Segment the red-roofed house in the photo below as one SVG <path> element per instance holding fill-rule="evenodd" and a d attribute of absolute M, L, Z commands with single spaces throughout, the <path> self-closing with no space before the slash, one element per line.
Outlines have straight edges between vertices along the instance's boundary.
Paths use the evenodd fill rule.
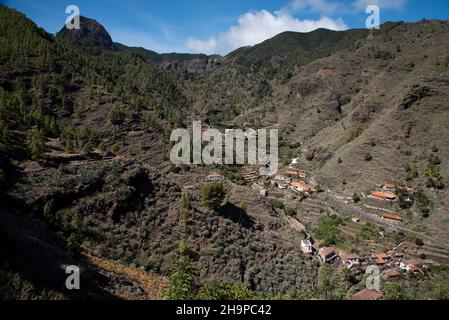
<path fill-rule="evenodd" d="M 326 263 L 330 262 L 336 258 L 337 258 L 337 255 L 334 248 L 330 247 L 324 247 L 318 250 L 318 256 L 320 260 L 322 263 Z"/>
<path fill-rule="evenodd" d="M 362 301 L 360 300 L 369 301 L 378 300 L 383 297 L 383 292 L 381 291 L 365 289 L 364 289 L 354 294 L 351 298 L 351 300 L 357 300 Z"/>

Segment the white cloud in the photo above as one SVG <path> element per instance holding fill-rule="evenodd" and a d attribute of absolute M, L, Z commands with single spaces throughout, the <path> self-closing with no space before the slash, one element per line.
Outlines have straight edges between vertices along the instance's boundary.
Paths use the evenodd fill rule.
<path fill-rule="evenodd" d="M 348 28 L 342 19 L 332 19 L 328 17 L 322 17 L 316 20 L 301 20 L 294 17 L 286 10 L 282 10 L 272 13 L 265 10 L 248 12 L 239 17 L 237 24 L 233 26 L 227 31 L 211 37 L 205 40 L 190 38 L 187 41 L 188 48 L 195 52 L 200 52 L 208 54 L 218 53 L 225 54 L 240 47 L 247 46 L 251 46 L 264 41 L 276 35 L 285 31 L 309 32 L 319 28 L 324 28 L 334 30 L 343 30 Z"/>

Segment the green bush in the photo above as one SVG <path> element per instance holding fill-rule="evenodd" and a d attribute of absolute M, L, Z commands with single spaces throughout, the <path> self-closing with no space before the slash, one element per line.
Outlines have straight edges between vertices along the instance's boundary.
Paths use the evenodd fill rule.
<path fill-rule="evenodd" d="M 227 301 L 231 300 L 236 301 L 256 299 L 258 298 L 257 294 L 247 288 L 244 284 L 240 283 L 229 283 L 215 280 L 204 284 L 199 291 L 197 295 L 197 300 L 218 301 Z"/>
<path fill-rule="evenodd" d="M 165 294 L 165 300 L 190 300 L 194 298 L 194 294 L 193 291 L 194 287 L 194 283 L 197 272 L 190 259 L 185 256 L 181 256 L 179 260 L 176 263 L 170 275 L 169 280 L 169 285 Z"/>
<path fill-rule="evenodd" d="M 212 182 L 204 185 L 201 191 L 201 199 L 204 204 L 211 209 L 215 209 L 223 206 L 227 204 L 228 198 L 228 191 L 222 182 Z"/>
<path fill-rule="evenodd" d="M 418 238 L 415 240 L 415 244 L 421 247 L 424 246 L 424 241 L 422 239 Z"/>
<path fill-rule="evenodd" d="M 119 125 L 123 123 L 126 118 L 126 112 L 122 108 L 115 106 L 110 111 L 108 115 L 108 119 L 111 124 L 115 125 Z"/>
<path fill-rule="evenodd" d="M 40 159 L 43 155 L 45 151 L 45 141 L 44 136 L 40 130 L 34 129 L 28 133 L 28 134 L 26 143 L 28 148 L 29 153 L 32 159 L 36 160 Z"/>

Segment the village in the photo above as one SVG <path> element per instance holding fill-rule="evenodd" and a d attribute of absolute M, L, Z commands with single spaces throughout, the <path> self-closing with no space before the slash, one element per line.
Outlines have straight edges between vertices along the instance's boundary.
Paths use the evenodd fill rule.
<path fill-rule="evenodd" d="M 307 230 L 306 225 L 307 216 L 310 211 L 306 210 L 301 215 L 301 210 L 297 210 L 293 217 L 284 214 L 287 220 L 298 232 L 298 250 L 301 250 L 304 256 L 316 260 L 322 265 L 328 264 L 339 270 L 348 270 L 354 273 L 364 276 L 368 267 L 375 266 L 379 271 L 379 275 L 382 281 L 393 281 L 402 277 L 424 277 L 433 266 L 449 261 L 449 251 L 435 243 L 422 244 L 416 245 L 411 239 L 417 235 L 413 230 L 408 229 L 401 214 L 396 212 L 401 196 L 406 201 L 416 193 L 415 189 L 393 183 L 387 183 L 374 186 L 374 190 L 367 194 L 361 193 L 360 199 L 340 195 L 330 190 L 325 191 L 315 180 L 311 172 L 301 168 L 298 159 L 293 159 L 290 164 L 279 173 L 270 177 L 257 177 L 258 167 L 248 170 L 251 176 L 248 180 L 255 189 L 259 190 L 261 197 L 268 200 L 273 199 L 283 202 L 283 207 L 292 207 L 292 204 L 311 203 L 317 204 L 322 197 L 334 200 L 338 205 L 341 211 L 332 210 L 331 215 L 344 215 L 348 220 L 342 230 L 353 237 L 353 230 L 362 230 L 367 226 L 378 226 L 382 229 L 377 236 L 382 239 L 380 244 L 376 239 L 367 239 L 366 243 L 359 243 L 365 249 L 348 251 L 335 246 L 325 246 L 320 240 L 315 238 L 312 230 Z M 374 300 L 381 299 L 383 295 L 382 290 L 370 290 L 365 288 L 353 295 L 350 299 L 357 300 Z M 398 244 L 387 240 L 385 234 L 390 230 L 406 234 L 410 233 L 410 237 L 405 237 L 404 241 Z M 217 172 L 206 176 L 205 181 L 226 181 L 225 177 Z M 318 214 L 312 215 L 311 222 L 315 222 L 321 216 L 327 215 L 321 207 Z M 426 238 L 426 242 L 430 242 L 431 238 Z M 280 214 L 283 210 L 276 209 Z"/>

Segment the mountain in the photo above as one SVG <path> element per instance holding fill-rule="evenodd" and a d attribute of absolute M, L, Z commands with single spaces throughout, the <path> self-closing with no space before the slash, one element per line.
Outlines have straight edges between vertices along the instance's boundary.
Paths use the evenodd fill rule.
<path fill-rule="evenodd" d="M 57 37 L 63 38 L 70 38 L 79 39 L 84 41 L 90 45 L 99 47 L 103 49 L 110 50 L 114 50 L 114 44 L 111 37 L 104 27 L 100 23 L 95 20 L 80 16 L 80 29 L 67 29 L 65 26 L 57 33 Z"/>
<path fill-rule="evenodd" d="M 62 30 L 54 38 L 20 13 L 0 5 L 0 244 L 0 297 L 12 299 L 100 298 L 105 299 L 162 299 L 165 295 L 181 297 L 173 284 L 187 279 L 187 298 L 255 299 L 259 298 L 347 299 L 364 285 L 363 270 L 342 271 L 339 263 L 321 266 L 316 257 L 302 254 L 300 241 L 312 237 L 315 247 L 336 246 L 338 250 L 357 253 L 369 260 L 373 253 L 388 251 L 402 243 L 403 254 L 427 265 L 446 264 L 449 258 L 448 247 L 449 163 L 448 128 L 449 21 L 424 20 L 418 23 L 385 23 L 380 30 L 351 30 L 338 32 L 320 29 L 307 34 L 287 32 L 252 47 L 238 49 L 225 57 L 183 54 L 161 54 L 141 48 L 132 48 L 113 42 L 106 30 L 96 21 L 82 17 L 82 30 Z M 301 163 L 297 168 L 309 172 L 307 183 L 314 184 L 321 193 L 309 195 L 273 188 L 270 179 L 258 176 L 256 166 L 176 166 L 169 161 L 171 130 L 190 127 L 192 120 L 200 120 L 217 128 L 278 128 L 282 174 L 294 157 Z M 418 280 L 403 274 L 396 280 L 385 280 L 385 298 L 394 298 L 399 286 L 404 297 L 440 299 L 445 294 L 435 289 L 436 282 L 446 287 L 447 268 L 432 268 Z M 371 209 L 374 200 L 364 196 L 388 182 L 416 189 L 416 194 L 395 203 L 382 203 L 381 208 Z M 85 283 L 82 295 L 64 290 L 64 265 L 80 265 Z M 396 226 L 377 218 L 383 210 L 399 215 L 404 222 Z M 225 177 L 223 184 L 205 183 L 206 176 L 218 172 Z M 362 222 L 353 222 L 362 211 Z"/>

